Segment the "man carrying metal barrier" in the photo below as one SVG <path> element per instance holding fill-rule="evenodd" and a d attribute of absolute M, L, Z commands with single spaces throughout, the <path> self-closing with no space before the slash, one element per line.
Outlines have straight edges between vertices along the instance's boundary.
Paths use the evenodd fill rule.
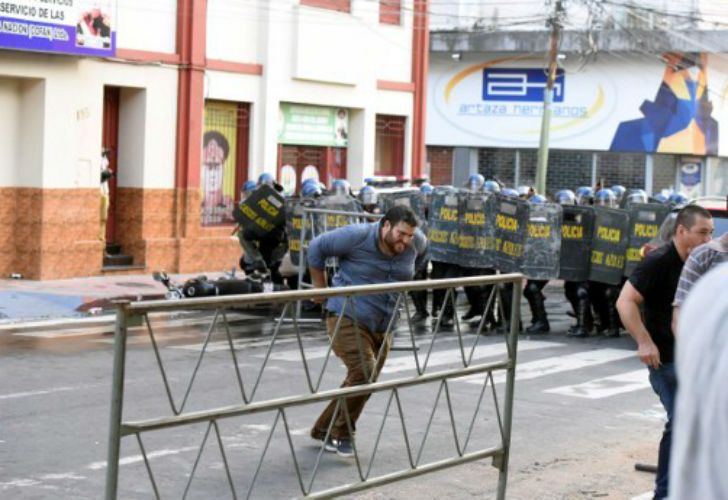
<path fill-rule="evenodd" d="M 348 225 L 318 236 L 309 245 L 308 262 L 314 288 L 326 288 L 325 262 L 328 257 L 338 257 L 339 269 L 332 281 L 333 287 L 373 284 L 411 280 L 415 271 L 415 259 L 425 257 L 426 238 L 417 228 L 417 219 L 411 210 L 403 206 L 395 206 L 386 212 L 381 221 L 375 223 Z M 329 300 L 326 306 L 327 316 L 327 331 L 331 339 L 333 352 L 346 364 L 347 372 L 342 388 L 376 381 L 388 354 L 390 340 L 383 335 L 394 313 L 395 299 L 388 294 L 357 296 L 348 308 L 344 297 L 336 297 Z M 353 457 L 353 442 L 356 422 L 369 396 L 369 394 L 346 398 L 345 408 L 340 408 L 336 401 L 332 401 L 318 418 L 311 431 L 311 437 L 323 441 L 329 436 L 324 445 L 325 449 L 345 457 Z"/>

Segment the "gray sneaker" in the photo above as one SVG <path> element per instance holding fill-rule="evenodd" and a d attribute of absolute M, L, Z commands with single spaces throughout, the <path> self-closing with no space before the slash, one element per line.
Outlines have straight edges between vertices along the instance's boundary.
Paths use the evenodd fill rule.
<path fill-rule="evenodd" d="M 337 452 L 338 448 L 337 441 L 330 437 L 324 442 L 323 446 L 325 451 L 328 452 Z"/>
<path fill-rule="evenodd" d="M 354 457 L 354 450 L 351 439 L 335 439 L 336 447 L 336 451 L 337 455 L 345 458 L 349 458 Z"/>

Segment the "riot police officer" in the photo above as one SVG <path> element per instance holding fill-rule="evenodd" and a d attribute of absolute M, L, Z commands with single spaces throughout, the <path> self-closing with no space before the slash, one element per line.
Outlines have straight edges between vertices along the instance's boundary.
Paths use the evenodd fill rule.
<path fill-rule="evenodd" d="M 313 180 L 309 182 L 308 181 L 304 182 L 301 188 L 301 197 L 308 199 L 314 199 L 318 198 L 322 195 L 322 191 L 318 181 Z"/>
<path fill-rule="evenodd" d="M 332 182 L 331 191 L 334 195 L 338 196 L 347 197 L 353 197 L 350 184 L 346 179 L 337 179 Z"/>
<path fill-rule="evenodd" d="M 616 337 L 620 336 L 620 327 L 621 323 L 619 317 L 616 307 L 616 303 L 621 287 L 620 285 L 611 285 L 593 281 L 589 281 L 589 297 L 597 316 L 599 324 L 597 328 L 598 333 L 605 332 L 608 337 Z M 595 206 L 611 208 L 616 208 L 616 197 L 611 189 L 605 188 L 596 192 L 594 196 L 594 202 Z"/>
<path fill-rule="evenodd" d="M 452 290 L 452 299 L 449 299 L 447 305 L 444 302 L 446 291 L 442 289 L 434 289 L 432 295 L 432 309 L 433 323 L 435 323 L 441 315 L 441 327 L 452 327 L 454 323 L 454 309 L 452 305 L 456 298 L 457 293 L 455 289 Z M 437 254 L 431 255 L 431 279 L 446 279 L 461 277 L 461 268 L 456 264 L 439 260 Z M 438 186 L 433 194 L 443 195 L 447 198 L 455 197 L 456 193 L 456 189 L 451 186 Z M 435 224 L 438 218 L 437 213 L 429 213 L 431 224 Z M 470 177 L 474 185 L 477 186 L 477 178 Z"/>
<path fill-rule="evenodd" d="M 430 316 L 427 308 L 428 296 L 428 290 L 421 290 L 409 292 L 415 307 L 415 313 L 412 318 L 413 322 L 417 323 L 425 321 Z M 420 185 L 420 192 L 423 196 L 425 208 L 424 211 L 425 221 L 429 216 L 429 203 L 433 191 L 433 187 L 429 183 L 425 182 Z M 414 273 L 413 280 L 427 280 L 429 262 L 429 251 Z M 422 227 L 423 232 L 427 235 L 427 227 L 424 223 Z"/>
<path fill-rule="evenodd" d="M 469 306 L 468 311 L 460 318 L 464 321 L 475 321 L 480 319 L 485 311 L 486 300 L 492 287 L 474 286 L 466 286 L 464 290 Z M 500 189 L 498 183 L 492 180 L 487 180 L 480 174 L 472 174 L 466 184 L 466 188 L 472 193 L 493 193 Z M 464 277 L 479 276 L 496 274 L 494 269 L 486 268 L 460 266 L 460 275 Z"/>
<path fill-rule="evenodd" d="M 567 336 L 580 337 L 587 337 L 593 328 L 593 319 L 588 291 L 589 285 L 587 281 L 574 281 L 564 280 L 564 293 L 567 300 L 571 304 L 576 323 L 570 327 L 567 332 Z M 555 196 L 555 201 L 563 206 L 576 205 L 586 205 L 590 204 L 592 193 L 591 188 L 587 187 L 582 187 L 577 190 L 580 194 L 578 197 L 573 191 L 567 189 L 557 192 Z"/>
<path fill-rule="evenodd" d="M 577 189 L 575 195 L 576 204 L 584 206 L 591 205 L 593 204 L 593 195 L 594 193 L 591 187 L 586 186 L 582 186 Z"/>
<path fill-rule="evenodd" d="M 529 304 L 532 316 L 532 320 L 531 325 L 524 331 L 528 334 L 542 334 L 549 333 L 550 327 L 545 306 L 545 297 L 542 291 L 548 282 L 548 280 L 538 280 L 528 279 L 525 287 L 523 293 Z M 534 194 L 527 201 L 532 204 L 542 204 L 547 202 L 546 198 L 538 194 Z"/>
<path fill-rule="evenodd" d="M 687 204 L 689 200 L 686 196 L 681 193 L 677 192 L 672 192 L 668 197 L 668 204 L 673 208 L 680 208 Z"/>
<path fill-rule="evenodd" d="M 485 181 L 485 182 L 482 187 L 482 190 L 487 193 L 492 194 L 499 193 L 501 190 L 501 185 L 495 180 L 490 179 L 490 180 Z"/>
<path fill-rule="evenodd" d="M 272 174 L 265 172 L 258 177 L 257 185 L 259 186 L 265 184 L 272 186 L 275 186 L 275 179 Z"/>
<path fill-rule="evenodd" d="M 370 185 L 365 185 L 360 189 L 358 196 L 359 202 L 361 205 L 363 211 L 370 213 L 379 214 L 383 212 L 378 202 L 378 196 L 375 188 Z"/>
<path fill-rule="evenodd" d="M 256 182 L 252 180 L 248 180 L 241 185 L 240 192 L 240 202 L 242 202 L 253 192 L 256 187 Z"/>
<path fill-rule="evenodd" d="M 466 189 L 471 192 L 474 193 L 482 192 L 485 184 L 485 178 L 480 174 L 475 173 L 470 175 L 466 183 L 465 188 Z"/>
<path fill-rule="evenodd" d="M 630 189 L 622 196 L 621 200 L 618 200 L 619 207 L 623 209 L 628 209 L 632 204 L 639 203 L 649 203 L 649 197 L 645 191 L 641 189 Z"/>
<path fill-rule="evenodd" d="M 617 185 L 613 185 L 610 189 L 614 193 L 616 200 L 617 205 L 621 205 L 622 201 L 623 200 L 626 193 L 627 193 L 627 189 L 622 185 L 616 184 Z"/>
<path fill-rule="evenodd" d="M 277 284 L 283 284 L 283 279 L 279 272 L 280 263 L 287 250 L 287 239 L 284 220 L 262 237 L 251 230 L 240 229 L 238 237 L 245 254 L 240 258 L 240 267 L 255 280 L 270 280 Z M 270 186 L 279 192 L 283 191 L 283 187 L 276 183 L 272 175 L 268 173 L 264 173 L 259 176 L 255 190 L 264 185 Z M 233 216 L 239 220 L 240 205 L 234 208 Z M 250 195 L 251 190 L 246 196 Z"/>

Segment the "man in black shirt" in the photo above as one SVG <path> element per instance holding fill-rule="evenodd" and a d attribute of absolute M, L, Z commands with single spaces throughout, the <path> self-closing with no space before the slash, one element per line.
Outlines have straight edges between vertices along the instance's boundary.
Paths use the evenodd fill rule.
<path fill-rule="evenodd" d="M 649 253 L 637 267 L 624 286 L 617 302 L 617 307 L 624 326 L 637 343 L 640 360 L 648 366 L 650 382 L 667 413 L 667 420 L 660 444 L 654 499 L 661 499 L 667 497 L 669 462 L 673 409 L 677 383 L 674 367 L 674 335 L 672 329 L 672 304 L 684 262 L 692 249 L 710 240 L 713 230 L 713 222 L 709 211 L 696 205 L 688 205 L 679 211 L 676 221 L 675 235 L 669 243 Z M 640 312 L 640 306 L 644 307 L 644 323 Z"/>

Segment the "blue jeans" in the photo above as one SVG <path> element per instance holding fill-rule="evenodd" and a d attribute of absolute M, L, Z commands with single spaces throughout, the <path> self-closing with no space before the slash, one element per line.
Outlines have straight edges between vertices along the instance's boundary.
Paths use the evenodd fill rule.
<path fill-rule="evenodd" d="M 654 391 L 658 396 L 667 414 L 667 419 L 659 447 L 656 482 L 654 497 L 655 500 L 663 499 L 667 496 L 668 490 L 668 478 L 672 425 L 674 405 L 677 389 L 677 381 L 675 371 L 674 363 L 666 363 L 655 369 L 649 367 L 649 380 Z"/>

